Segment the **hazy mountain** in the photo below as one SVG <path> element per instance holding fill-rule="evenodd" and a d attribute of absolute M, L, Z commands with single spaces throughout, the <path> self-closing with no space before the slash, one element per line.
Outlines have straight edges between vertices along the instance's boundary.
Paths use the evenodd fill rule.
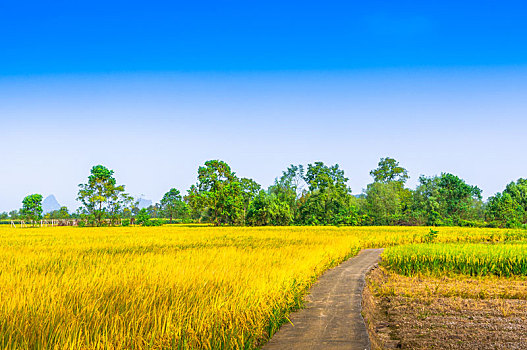
<path fill-rule="evenodd" d="M 138 201 L 138 208 L 140 209 L 150 207 L 148 206 L 152 205 L 152 200 L 149 200 L 141 198 Z"/>
<path fill-rule="evenodd" d="M 44 199 L 42 203 L 43 214 L 44 213 L 48 213 L 53 211 L 58 210 L 62 207 L 61 206 L 53 195 L 50 195 Z"/>

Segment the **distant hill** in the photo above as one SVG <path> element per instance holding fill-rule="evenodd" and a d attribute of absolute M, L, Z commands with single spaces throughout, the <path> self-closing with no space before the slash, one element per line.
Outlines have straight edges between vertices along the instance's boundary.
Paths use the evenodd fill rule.
<path fill-rule="evenodd" d="M 42 203 L 43 214 L 48 213 L 53 211 L 58 210 L 62 207 L 61 206 L 56 199 L 54 195 L 50 195 L 44 199 Z"/>
<path fill-rule="evenodd" d="M 152 205 L 152 200 L 149 200 L 141 198 L 138 201 L 138 208 L 140 209 L 150 207 L 148 206 Z"/>

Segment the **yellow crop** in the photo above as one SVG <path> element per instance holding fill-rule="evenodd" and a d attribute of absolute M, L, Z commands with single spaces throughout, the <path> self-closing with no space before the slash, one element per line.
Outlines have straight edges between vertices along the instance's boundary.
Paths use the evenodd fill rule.
<path fill-rule="evenodd" d="M 527 241 L 492 244 L 484 243 L 450 244 L 413 244 L 389 248 L 383 254 L 383 263 L 394 271 L 410 276 L 420 273 L 436 275 L 442 275 L 456 273 L 474 276 L 485 276 L 489 275 L 504 276 L 527 276 Z"/>
<path fill-rule="evenodd" d="M 361 227 L 355 228 L 315 227 L 230 228 L 196 227 L 62 228 L 19 229 L 0 227 L 0 348 L 67 349 L 198 348 L 212 349 L 254 348 L 263 343 L 282 323 L 290 310 L 301 305 L 302 297 L 319 274 L 366 247 L 379 247 L 421 241 L 428 228 L 388 227 Z M 525 235 L 525 231 L 446 228 L 441 230 L 437 240 L 441 242 L 492 241 L 516 239 Z"/>

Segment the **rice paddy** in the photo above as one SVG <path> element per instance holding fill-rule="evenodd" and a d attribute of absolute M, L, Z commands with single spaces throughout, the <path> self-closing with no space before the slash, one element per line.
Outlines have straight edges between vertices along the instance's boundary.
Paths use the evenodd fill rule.
<path fill-rule="evenodd" d="M 393 247 L 386 250 L 383 255 L 383 263 L 391 269 L 399 273 L 410 276 L 420 273 L 439 275 L 445 275 L 456 273 L 472 276 L 482 276 L 493 275 L 502 277 L 521 276 L 527 276 L 527 242 L 519 242 L 515 243 L 498 243 L 490 244 L 486 243 L 468 244 L 416 244 Z"/>
<path fill-rule="evenodd" d="M 354 255 L 363 248 L 404 245 L 387 251 L 385 257 L 400 251 L 442 246 L 442 244 L 420 244 L 429 229 L 422 227 L 267 227 L 254 228 L 234 227 L 159 227 L 79 228 L 71 227 L 24 229 L 0 228 L 0 347 L 8 349 L 30 348 L 35 349 L 250 349 L 260 347 L 286 320 L 290 311 L 302 306 L 302 298 L 315 279 L 327 269 Z M 527 238 L 527 232 L 519 230 L 442 228 L 436 240 L 455 250 L 453 243 L 484 242 L 512 242 Z M 518 254 L 526 254 L 521 245 L 510 243 L 501 247 L 513 247 Z M 498 244 L 478 244 L 492 248 Z"/>

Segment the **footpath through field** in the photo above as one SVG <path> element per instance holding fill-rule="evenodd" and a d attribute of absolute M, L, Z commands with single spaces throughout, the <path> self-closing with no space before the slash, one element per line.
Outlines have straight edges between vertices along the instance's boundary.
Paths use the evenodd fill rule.
<path fill-rule="evenodd" d="M 382 249 L 366 249 L 338 266 L 325 272 L 314 285 L 306 299 L 306 307 L 292 314 L 290 318 L 292 323 L 284 324 L 268 343 L 263 348 L 264 350 L 283 349 L 338 349 L 359 350 L 370 349 L 370 342 L 364 321 L 361 314 L 362 293 L 365 283 L 365 274 L 379 259 Z"/>

